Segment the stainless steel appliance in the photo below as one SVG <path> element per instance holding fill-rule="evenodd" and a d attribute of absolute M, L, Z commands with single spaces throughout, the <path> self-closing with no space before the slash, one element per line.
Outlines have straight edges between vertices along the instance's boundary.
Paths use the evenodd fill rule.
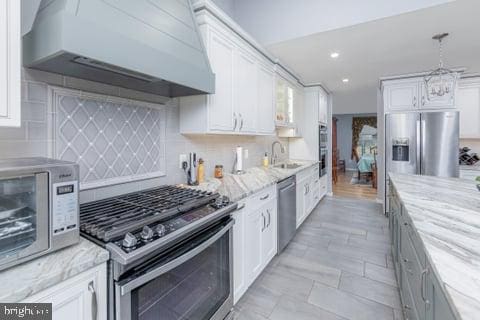
<path fill-rule="evenodd" d="M 232 270 L 232 227 L 234 222 L 229 214 L 237 209 L 237 204 L 218 194 L 171 186 L 163 186 L 103 200 L 82 204 L 80 209 L 81 235 L 107 248 L 111 254 L 109 265 L 109 319 L 124 320 L 136 319 L 140 320 L 159 319 L 224 319 L 233 307 Z"/>
<path fill-rule="evenodd" d="M 327 174 L 328 144 L 328 131 L 326 126 L 324 125 L 319 125 L 319 160 L 320 164 L 319 177 L 321 177 Z"/>
<path fill-rule="evenodd" d="M 386 181 L 388 184 L 388 172 L 450 177 L 459 177 L 459 169 L 458 153 L 459 145 L 459 113 L 456 111 L 448 111 L 446 112 L 406 113 L 390 114 L 386 115 L 386 135 L 385 150 L 386 158 Z"/>
<path fill-rule="evenodd" d="M 78 165 L 68 162 L 45 158 L 0 159 L 0 270 L 10 267 L 79 242 L 78 187 Z"/>
<path fill-rule="evenodd" d="M 278 195 L 277 199 L 278 203 L 278 252 L 279 254 L 288 244 L 294 236 L 296 231 L 296 176 L 291 177 L 281 181 L 277 185 Z"/>

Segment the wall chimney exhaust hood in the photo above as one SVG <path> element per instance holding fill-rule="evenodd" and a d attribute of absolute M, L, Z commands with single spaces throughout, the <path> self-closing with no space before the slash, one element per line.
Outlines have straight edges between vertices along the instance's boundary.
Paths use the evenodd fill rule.
<path fill-rule="evenodd" d="M 47 71 L 169 97 L 215 93 L 215 77 L 211 69 L 197 26 L 189 0 L 42 0 L 32 30 L 23 37 L 23 60 L 26 67 Z"/>

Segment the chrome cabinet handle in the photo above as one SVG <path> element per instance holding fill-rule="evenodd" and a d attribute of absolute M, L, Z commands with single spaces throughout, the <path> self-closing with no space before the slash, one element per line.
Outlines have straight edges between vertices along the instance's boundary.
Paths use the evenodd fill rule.
<path fill-rule="evenodd" d="M 235 132 L 237 125 L 237 121 L 238 123 L 237 118 L 237 116 L 235 112 L 233 113 L 234 119 L 234 125 L 233 129 Z"/>
<path fill-rule="evenodd" d="M 269 209 L 267 209 L 268 216 L 268 220 L 267 229 L 270 225 L 271 221 L 271 214 Z"/>
<path fill-rule="evenodd" d="M 244 120 L 241 113 L 239 113 L 240 121 L 241 121 L 239 130 L 241 131 L 243 128 L 243 126 Z"/>
<path fill-rule="evenodd" d="M 425 283 L 426 277 L 424 277 L 428 274 L 429 270 L 428 268 L 424 268 L 426 269 L 422 270 L 421 277 L 421 295 L 422 299 L 426 305 L 430 303 L 428 299 L 425 296 L 425 292 L 424 294 L 425 288 Z"/>
<path fill-rule="evenodd" d="M 266 226 L 266 219 L 264 214 L 262 211 L 263 226 L 261 231 L 263 232 L 265 230 Z"/>
<path fill-rule="evenodd" d="M 267 200 L 265 199 L 269 198 L 269 194 L 266 195 L 260 198 L 260 200 Z"/>
<path fill-rule="evenodd" d="M 304 190 L 305 188 L 304 195 L 307 195 L 308 191 L 307 190 L 307 185 L 304 185 Z"/>
<path fill-rule="evenodd" d="M 425 106 L 426 101 L 425 100 L 425 96 L 422 96 L 422 106 Z"/>
<path fill-rule="evenodd" d="M 415 95 L 413 98 L 413 106 L 416 107 L 417 105 L 417 98 Z"/>
<path fill-rule="evenodd" d="M 94 283 L 92 280 L 88 285 L 88 289 L 91 294 L 91 310 L 92 320 L 96 320 L 97 319 L 98 307 L 97 297 L 96 292 L 94 287 Z"/>

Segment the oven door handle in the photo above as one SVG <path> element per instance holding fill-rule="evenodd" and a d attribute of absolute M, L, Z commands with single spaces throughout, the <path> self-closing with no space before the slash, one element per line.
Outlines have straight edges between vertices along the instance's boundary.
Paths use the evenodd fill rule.
<path fill-rule="evenodd" d="M 179 257 L 155 269 L 140 277 L 136 278 L 129 282 L 119 287 L 122 296 L 141 286 L 162 275 L 177 267 L 187 261 L 191 259 L 206 249 L 225 234 L 234 225 L 234 220 L 231 220 L 219 231 L 214 235 L 207 240 L 202 243 L 198 246 Z"/>

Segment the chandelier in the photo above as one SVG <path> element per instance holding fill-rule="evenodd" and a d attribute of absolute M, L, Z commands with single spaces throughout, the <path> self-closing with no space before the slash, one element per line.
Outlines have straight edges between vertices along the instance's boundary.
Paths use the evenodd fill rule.
<path fill-rule="evenodd" d="M 444 67 L 443 58 L 442 44 L 442 40 L 450 34 L 447 33 L 433 35 L 432 39 L 437 40 L 439 44 L 439 63 L 438 68 L 430 72 L 424 79 L 427 95 L 427 99 L 430 100 L 443 96 L 450 93 L 455 87 L 457 79 L 457 73 Z"/>

